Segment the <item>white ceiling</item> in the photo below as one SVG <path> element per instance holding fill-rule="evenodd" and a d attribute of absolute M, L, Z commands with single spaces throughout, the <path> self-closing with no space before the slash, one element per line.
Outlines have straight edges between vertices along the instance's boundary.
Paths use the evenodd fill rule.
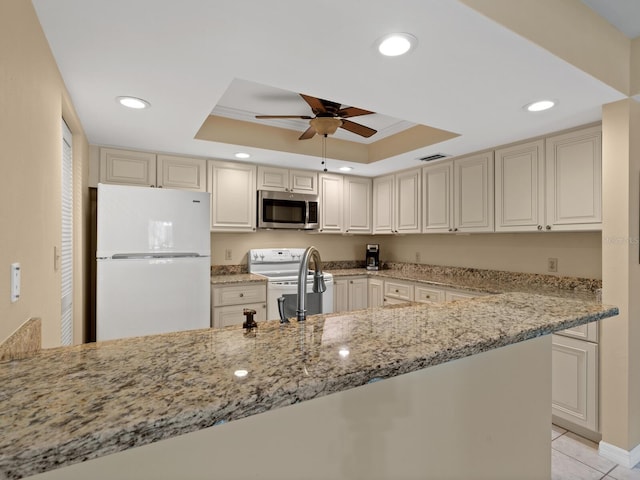
<path fill-rule="evenodd" d="M 279 114 L 275 107 L 262 108 L 261 100 L 236 98 L 229 86 L 258 84 L 288 92 L 289 100 L 280 97 L 278 107 L 284 114 L 296 113 L 288 108 L 309 108 L 292 92 L 300 92 L 381 113 L 383 128 L 398 129 L 408 124 L 423 124 L 461 134 L 458 138 L 368 165 L 353 164 L 354 174 L 377 175 L 421 164 L 417 158 L 438 152 L 459 155 L 599 120 L 602 105 L 625 97 L 620 93 L 454 0 L 380 0 L 303 2 L 293 0 L 32 0 L 90 143 L 231 160 L 236 151 L 250 151 L 252 162 L 321 169 L 319 158 L 193 139 L 196 133 L 212 110 Z M 419 40 L 418 47 L 406 57 L 384 58 L 375 53 L 374 44 L 379 37 L 394 31 L 412 32 Z M 115 103 L 115 96 L 130 95 L 147 99 L 153 106 L 145 111 L 127 110 Z M 542 97 L 559 100 L 557 108 L 536 114 L 526 113 L 521 106 Z M 621 6 L 636 8 L 639 0 L 583 0 L 593 8 Z M 353 119 L 373 128 L 374 116 Z M 346 162 L 329 161 L 329 170 L 335 170 Z"/>

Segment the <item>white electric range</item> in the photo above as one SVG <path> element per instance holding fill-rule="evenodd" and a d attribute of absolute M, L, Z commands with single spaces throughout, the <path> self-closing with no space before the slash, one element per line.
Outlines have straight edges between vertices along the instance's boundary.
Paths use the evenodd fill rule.
<path fill-rule="evenodd" d="M 270 249 L 251 249 L 248 254 L 248 269 L 250 273 L 261 275 L 267 278 L 267 320 L 274 320 L 280 318 L 278 310 L 278 297 L 285 296 L 285 314 L 287 318 L 295 317 L 297 308 L 298 274 L 302 257 L 306 248 L 272 248 Z M 332 313 L 334 309 L 333 300 L 333 276 L 329 273 L 324 273 L 326 289 L 324 293 L 312 293 L 313 271 L 309 271 L 306 288 L 307 294 L 306 310 L 308 315 L 323 313 Z"/>

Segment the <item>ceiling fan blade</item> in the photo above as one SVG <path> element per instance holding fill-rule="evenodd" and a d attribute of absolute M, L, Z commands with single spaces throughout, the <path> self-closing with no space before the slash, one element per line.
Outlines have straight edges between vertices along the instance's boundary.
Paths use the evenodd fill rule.
<path fill-rule="evenodd" d="M 291 118 L 302 119 L 306 119 L 308 120 L 314 118 L 310 116 L 289 115 L 256 115 L 255 118 L 257 119 L 261 119 L 282 118 Z"/>
<path fill-rule="evenodd" d="M 370 111 L 362 109 L 355 107 L 349 107 L 342 109 L 337 112 L 338 116 L 342 118 L 346 118 L 363 115 L 374 114 L 375 112 Z"/>
<path fill-rule="evenodd" d="M 375 134 L 377 131 L 373 129 L 357 123 L 347 120 L 342 120 L 341 128 L 343 128 L 351 132 L 367 138 Z"/>
<path fill-rule="evenodd" d="M 321 99 L 303 94 L 299 94 L 309 105 L 314 113 L 314 114 L 323 113 L 327 112 L 325 105 Z"/>
<path fill-rule="evenodd" d="M 313 128 L 315 127 L 310 126 L 299 138 L 299 140 L 303 140 L 312 138 L 316 133 L 316 130 Z"/>

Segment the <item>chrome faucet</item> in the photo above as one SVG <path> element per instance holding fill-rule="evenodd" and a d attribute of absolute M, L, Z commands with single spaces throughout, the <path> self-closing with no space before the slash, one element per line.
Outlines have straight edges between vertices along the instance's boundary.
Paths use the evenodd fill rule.
<path fill-rule="evenodd" d="M 318 251 L 315 247 L 311 246 L 305 250 L 299 267 L 298 280 L 297 307 L 297 320 L 301 322 L 306 320 L 306 286 L 307 282 L 309 258 L 312 257 L 315 264 L 315 270 L 312 289 L 314 293 L 321 293 L 326 291 L 326 286 L 324 280 L 322 269 L 322 262 Z"/>

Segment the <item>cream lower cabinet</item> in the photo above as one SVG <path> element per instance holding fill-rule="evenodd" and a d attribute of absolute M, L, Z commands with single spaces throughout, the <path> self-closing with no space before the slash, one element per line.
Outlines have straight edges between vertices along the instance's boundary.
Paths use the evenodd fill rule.
<path fill-rule="evenodd" d="M 414 298 L 416 302 L 425 303 L 441 303 L 445 302 L 445 291 L 441 289 L 433 288 L 421 285 L 422 284 L 416 284 L 414 288 Z"/>
<path fill-rule="evenodd" d="M 217 328 L 240 324 L 244 323 L 245 317 L 242 312 L 246 308 L 255 310 L 254 320 L 258 322 L 266 320 L 266 284 L 258 283 L 239 283 L 241 284 L 223 285 L 216 285 L 212 286 L 211 294 L 212 310 L 212 327 Z"/>
<path fill-rule="evenodd" d="M 251 232 L 256 230 L 256 207 L 257 197 L 255 184 L 256 166 L 242 163 L 215 161 L 208 161 L 208 183 L 211 196 L 211 231 L 228 232 Z"/>
<path fill-rule="evenodd" d="M 411 282 L 396 280 L 384 280 L 384 304 L 389 305 L 410 302 L 414 301 L 414 284 Z"/>
<path fill-rule="evenodd" d="M 598 432 L 599 428 L 598 409 L 599 388 L 598 381 L 598 344 L 561 335 L 553 335 L 552 356 L 552 410 L 553 416 L 593 432 Z"/>
<path fill-rule="evenodd" d="M 368 278 L 368 308 L 380 307 L 384 305 L 384 280 L 377 278 Z"/>
<path fill-rule="evenodd" d="M 348 278 L 348 277 L 334 279 L 334 312 L 345 312 L 367 308 L 368 304 L 368 283 L 366 277 Z"/>

